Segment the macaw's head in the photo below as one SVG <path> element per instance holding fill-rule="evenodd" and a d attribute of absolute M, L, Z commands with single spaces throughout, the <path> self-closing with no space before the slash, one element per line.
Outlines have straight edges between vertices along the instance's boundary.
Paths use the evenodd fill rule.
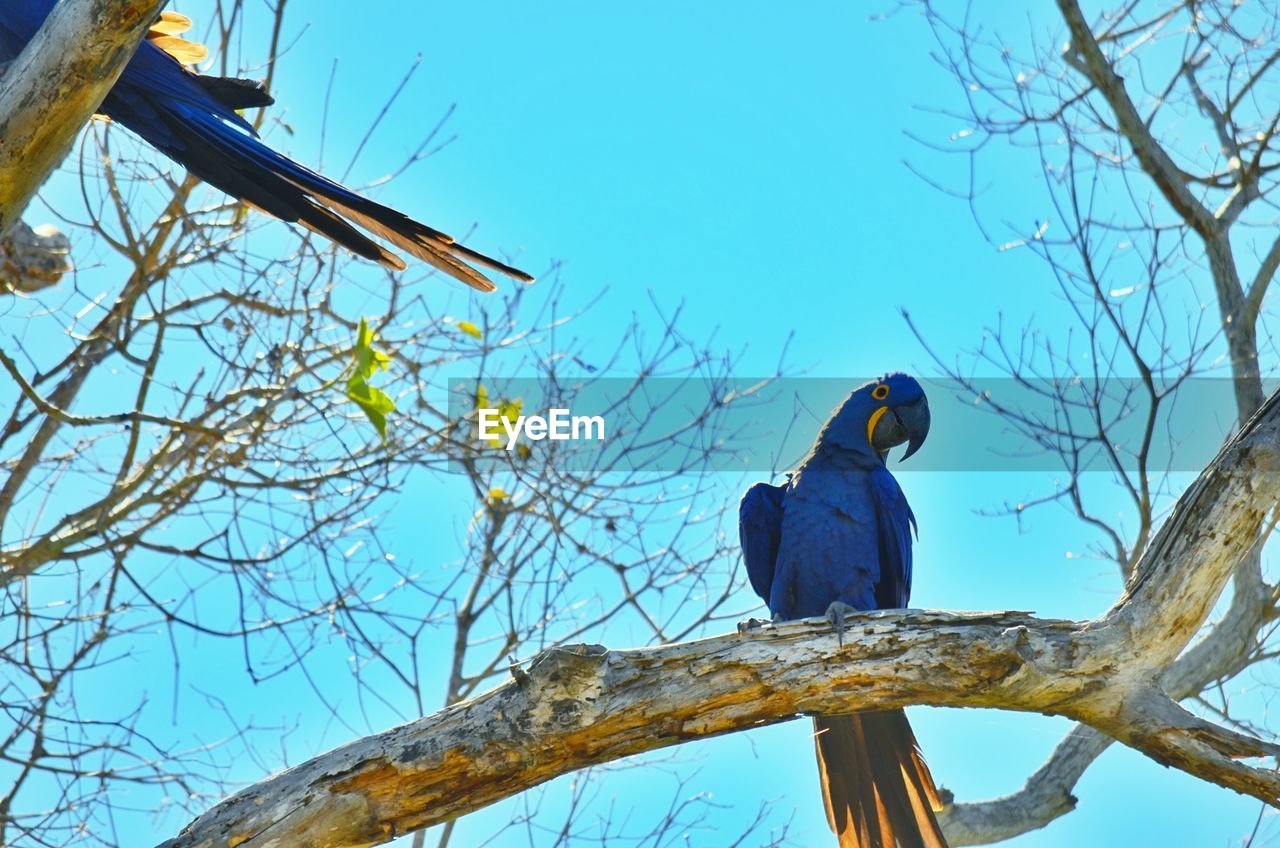
<path fill-rule="evenodd" d="M 818 436 L 818 444 L 862 454 L 883 462 L 891 448 L 906 443 L 907 449 L 901 458 L 905 460 L 917 451 L 926 439 L 930 424 L 930 414 L 926 397 L 921 386 L 912 376 L 896 371 L 858 387 L 836 411 Z"/>

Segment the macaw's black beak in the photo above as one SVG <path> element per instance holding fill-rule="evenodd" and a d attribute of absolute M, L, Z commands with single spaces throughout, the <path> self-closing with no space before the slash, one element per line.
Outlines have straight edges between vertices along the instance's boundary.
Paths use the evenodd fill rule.
<path fill-rule="evenodd" d="M 874 449 L 881 452 L 885 452 L 905 442 L 908 448 L 899 461 L 905 460 L 914 454 L 924 442 L 928 434 L 931 420 L 927 400 L 924 396 L 908 404 L 886 408 L 885 413 L 878 416 L 872 429 L 871 442 Z"/>

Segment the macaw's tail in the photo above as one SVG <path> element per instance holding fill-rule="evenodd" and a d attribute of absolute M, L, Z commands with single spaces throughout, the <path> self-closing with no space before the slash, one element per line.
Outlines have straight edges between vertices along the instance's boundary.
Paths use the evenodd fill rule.
<path fill-rule="evenodd" d="M 415 221 L 404 214 L 366 198 L 273 150 L 252 134 L 234 126 L 201 106 L 177 99 L 148 97 L 149 110 L 137 110 L 121 99 L 109 99 L 107 113 L 206 182 L 260 210 L 288 222 L 300 224 L 363 257 L 399 271 L 407 267 L 402 259 L 355 228 L 359 227 L 481 291 L 495 291 L 495 284 L 468 262 L 531 283 L 533 276 L 455 242 L 451 236 Z M 269 104 L 272 98 L 250 81 L 202 76 L 193 77 L 201 87 L 227 109 L 244 109 Z"/>
<path fill-rule="evenodd" d="M 903 710 L 814 718 L 815 738 L 820 777 L 828 821 L 843 848 L 948 848 L 934 813 L 942 806 L 932 778 Z"/>

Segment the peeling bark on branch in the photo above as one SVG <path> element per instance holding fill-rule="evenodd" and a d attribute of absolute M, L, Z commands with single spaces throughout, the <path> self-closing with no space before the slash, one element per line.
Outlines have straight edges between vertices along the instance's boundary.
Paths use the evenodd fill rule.
<path fill-rule="evenodd" d="M 369 846 L 464 814 L 570 771 L 695 739 L 809 715 L 922 704 L 1012 709 L 1070 716 L 1167 764 L 1280 807 L 1280 774 L 1243 764 L 1240 758 L 1277 756 L 1276 747 L 1193 716 L 1155 686 L 1167 664 L 1195 634 L 1237 564 L 1253 544 L 1263 517 L 1280 499 L 1280 394 L 1267 403 L 1187 491 L 1145 555 L 1125 596 L 1102 619 L 1081 622 L 1046 620 L 1022 613 L 877 612 L 858 615 L 841 645 L 824 621 L 806 621 L 646 649 L 610 651 L 598 645 L 552 649 L 537 657 L 525 674 L 489 692 L 412 723 L 349 744 L 243 791 L 198 818 L 164 848 Z"/>
<path fill-rule="evenodd" d="M 1039 828 L 1076 808 L 1076 799 L 1072 790 L 1094 761 L 1115 741 L 1092 727 L 1077 724 L 1064 736 L 1043 765 L 1029 777 L 1022 788 L 1006 796 L 983 801 L 949 804 L 938 816 L 952 848 L 985 844 L 1008 839 Z M 1270 589 L 1261 578 L 1258 556 L 1249 556 L 1236 568 L 1231 605 L 1218 623 L 1201 639 L 1179 656 L 1162 678 L 1162 687 L 1168 695 L 1179 702 L 1200 692 L 1220 678 L 1233 676 L 1249 664 L 1253 647 L 1270 608 Z"/>
<path fill-rule="evenodd" d="M 0 95 L 0 234 L 4 234 L 18 219 L 26 205 L 67 152 L 78 133 L 100 105 L 137 48 L 165 0 L 61 0 L 31 43 L 7 69 Z"/>

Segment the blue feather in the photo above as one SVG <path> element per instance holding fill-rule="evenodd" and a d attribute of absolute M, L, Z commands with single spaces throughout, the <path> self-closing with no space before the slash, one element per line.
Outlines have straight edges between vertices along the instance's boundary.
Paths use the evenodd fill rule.
<path fill-rule="evenodd" d="M 741 543 L 750 583 L 757 594 L 767 603 L 769 598 L 781 535 L 785 487 L 758 482 L 748 490 L 742 499 L 739 510 L 739 526 Z"/>
<path fill-rule="evenodd" d="M 916 528 L 914 515 L 898 482 L 888 470 L 882 467 L 871 472 L 871 490 L 876 509 L 882 578 L 876 589 L 878 606 L 885 608 L 904 608 L 909 606 L 912 574 L 912 536 Z"/>

